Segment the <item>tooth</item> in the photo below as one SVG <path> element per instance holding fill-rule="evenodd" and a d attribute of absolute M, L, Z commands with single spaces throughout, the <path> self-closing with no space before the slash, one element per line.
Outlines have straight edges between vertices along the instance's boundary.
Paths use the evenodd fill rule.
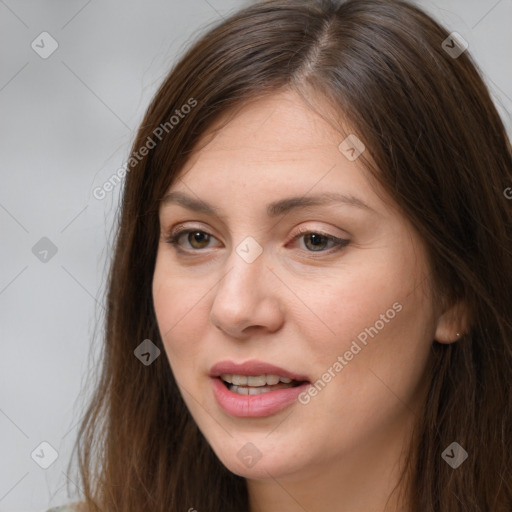
<path fill-rule="evenodd" d="M 248 393 L 248 395 L 257 395 L 269 392 L 273 391 L 272 390 L 268 388 L 264 387 L 254 387 L 250 388 L 241 388 L 243 389 L 247 389 Z M 240 391 L 237 392 L 240 393 Z"/>
<path fill-rule="evenodd" d="M 292 379 L 285 377 L 280 377 L 280 381 L 284 383 L 291 383 L 292 381 Z"/>
<path fill-rule="evenodd" d="M 247 385 L 252 386 L 264 386 L 267 382 L 267 378 L 266 380 L 265 375 L 261 375 L 257 376 L 248 376 L 247 379 Z"/>
<path fill-rule="evenodd" d="M 285 389 L 291 387 L 287 384 L 281 383 L 276 386 L 271 387 L 267 386 L 255 387 L 250 387 L 231 385 L 229 388 L 231 392 L 238 394 L 247 396 L 248 395 L 256 395 L 273 391 L 276 389 Z"/>
<path fill-rule="evenodd" d="M 232 375 L 232 383 L 236 385 L 246 385 L 247 383 L 247 376 L 241 375 Z"/>
<path fill-rule="evenodd" d="M 222 374 L 221 376 L 220 374 L 221 379 L 227 382 L 232 383 L 232 375 L 230 374 Z"/>
<path fill-rule="evenodd" d="M 270 375 L 266 375 L 266 384 L 269 385 L 277 385 L 280 379 L 279 377 L 280 376 L 268 374 Z"/>

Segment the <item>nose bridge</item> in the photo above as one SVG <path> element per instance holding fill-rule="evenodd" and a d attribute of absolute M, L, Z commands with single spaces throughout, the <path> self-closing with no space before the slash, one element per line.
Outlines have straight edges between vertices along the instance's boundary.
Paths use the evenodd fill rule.
<path fill-rule="evenodd" d="M 230 255 L 226 263 L 227 272 L 219 284 L 217 295 L 230 296 L 239 300 L 246 301 L 250 299 L 254 300 L 259 293 L 259 287 L 263 284 L 265 271 L 268 271 L 265 266 L 266 260 L 262 246 L 252 237 L 245 237 L 239 244 L 234 246 Z"/>
<path fill-rule="evenodd" d="M 234 246 L 226 262 L 226 272 L 220 281 L 215 293 L 211 311 L 211 320 L 218 327 L 232 335 L 240 335 L 245 328 L 251 326 L 260 326 L 274 329 L 279 324 L 280 309 L 277 303 L 277 299 L 272 295 L 274 287 L 268 286 L 268 279 L 273 275 L 267 268 L 267 258 L 260 244 L 253 237 L 247 237 Z"/>

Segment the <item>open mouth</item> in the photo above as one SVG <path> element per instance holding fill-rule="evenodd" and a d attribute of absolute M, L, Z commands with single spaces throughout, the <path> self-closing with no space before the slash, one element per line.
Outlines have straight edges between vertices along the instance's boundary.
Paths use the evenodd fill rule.
<path fill-rule="evenodd" d="M 228 390 L 239 395 L 256 395 L 278 390 L 283 389 L 287 389 L 297 387 L 309 381 L 298 381 L 287 377 L 283 377 L 276 375 L 265 374 L 252 376 L 227 374 L 222 374 L 218 377 Z"/>

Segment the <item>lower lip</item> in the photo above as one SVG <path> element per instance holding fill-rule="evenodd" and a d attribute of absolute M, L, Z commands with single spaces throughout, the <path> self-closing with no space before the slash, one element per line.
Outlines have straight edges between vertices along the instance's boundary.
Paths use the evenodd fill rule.
<path fill-rule="evenodd" d="M 242 395 L 233 392 L 228 389 L 220 378 L 212 378 L 213 392 L 216 399 L 221 408 L 227 413 L 236 417 L 265 417 L 276 413 L 282 410 L 295 401 L 302 392 L 309 387 L 310 383 L 305 383 L 295 387 L 276 390 L 255 395 Z"/>

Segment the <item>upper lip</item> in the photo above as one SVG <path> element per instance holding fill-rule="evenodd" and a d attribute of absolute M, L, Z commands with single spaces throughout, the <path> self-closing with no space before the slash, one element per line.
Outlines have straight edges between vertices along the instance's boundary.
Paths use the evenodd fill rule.
<path fill-rule="evenodd" d="M 293 380 L 301 382 L 304 381 L 309 381 L 308 377 L 259 360 L 252 360 L 241 363 L 225 360 L 217 363 L 210 369 L 210 377 L 218 377 L 223 374 L 230 374 L 252 376 L 267 374 L 280 376 L 281 377 L 287 377 Z"/>

